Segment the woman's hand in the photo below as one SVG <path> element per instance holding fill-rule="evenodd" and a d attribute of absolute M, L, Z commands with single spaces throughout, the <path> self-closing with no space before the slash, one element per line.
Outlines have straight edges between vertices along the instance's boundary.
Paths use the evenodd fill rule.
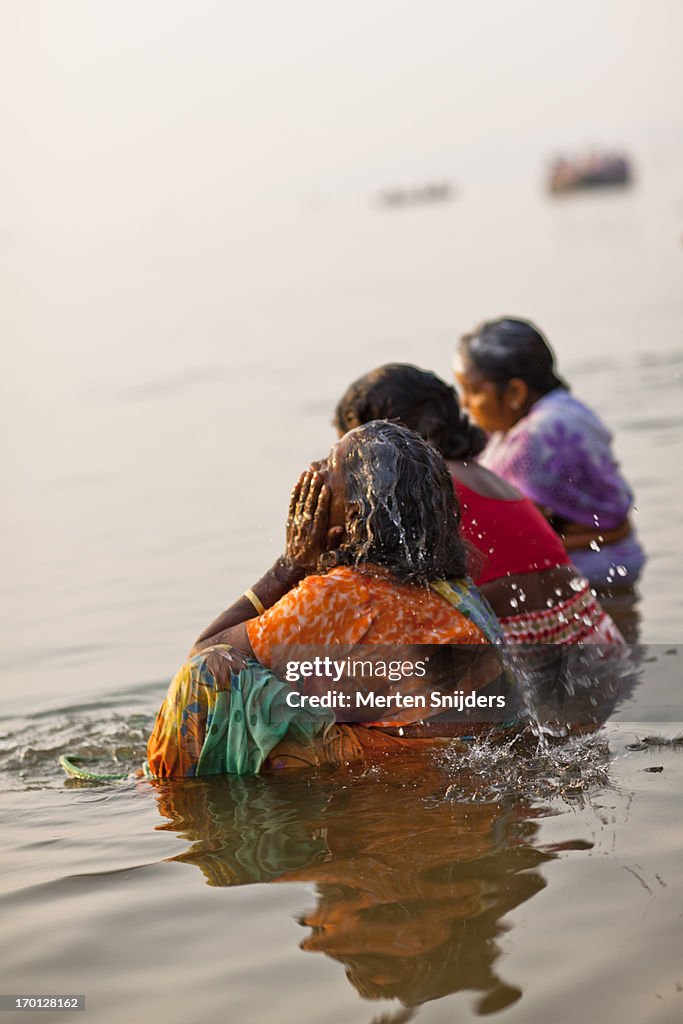
<path fill-rule="evenodd" d="M 344 530 L 339 526 L 329 527 L 331 491 L 317 470 L 309 469 L 302 473 L 292 492 L 286 527 L 286 557 L 291 565 L 309 571 L 314 568 L 323 553 L 338 546 Z"/>
<path fill-rule="evenodd" d="M 193 654 L 215 644 L 227 643 L 251 656 L 252 652 L 246 630 L 240 625 L 255 617 L 256 612 L 271 607 L 315 568 L 322 552 L 339 547 L 345 531 L 341 525 L 330 526 L 332 494 L 323 474 L 312 468 L 302 474 L 292 492 L 286 529 L 286 551 L 252 588 L 252 597 L 244 595 L 222 613 L 201 633 L 192 650 Z M 253 595 L 263 608 L 259 609 L 252 599 Z M 343 511 L 335 513 L 343 519 Z"/>

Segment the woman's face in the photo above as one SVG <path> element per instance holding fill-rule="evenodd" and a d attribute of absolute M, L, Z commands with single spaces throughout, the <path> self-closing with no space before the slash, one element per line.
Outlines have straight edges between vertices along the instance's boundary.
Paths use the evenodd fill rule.
<path fill-rule="evenodd" d="M 329 527 L 345 526 L 346 518 L 345 483 L 341 467 L 346 449 L 346 440 L 347 434 L 342 439 L 333 445 L 327 457 L 323 459 L 312 463 L 311 467 L 319 473 L 330 490 Z"/>
<path fill-rule="evenodd" d="M 474 421 L 484 430 L 489 433 L 508 430 L 521 418 L 520 414 L 521 404 L 519 396 L 512 392 L 508 384 L 502 394 L 498 385 L 478 372 L 465 357 L 459 356 L 456 362 L 455 378 L 460 394 L 462 404 Z"/>

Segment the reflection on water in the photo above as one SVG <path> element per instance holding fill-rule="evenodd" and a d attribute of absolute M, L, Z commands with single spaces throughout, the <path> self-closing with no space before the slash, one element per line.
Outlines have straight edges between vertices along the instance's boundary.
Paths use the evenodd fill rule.
<path fill-rule="evenodd" d="M 638 591 L 628 587 L 620 589 L 613 587 L 609 593 L 599 595 L 599 599 L 603 607 L 613 619 L 628 644 L 638 644 L 641 638 L 642 618 L 640 607 L 640 596 Z"/>
<path fill-rule="evenodd" d="M 639 685 L 621 693 L 609 725 L 595 733 L 541 746 L 533 736 L 399 757 L 368 767 L 152 783 L 144 781 L 88 792 L 65 788 L 56 768 L 56 748 L 80 729 L 78 752 L 138 759 L 142 721 L 134 709 L 152 704 L 146 688 L 95 703 L 87 710 L 66 706 L 11 723 L 0 745 L 0 764 L 9 782 L 3 834 L 13 891 L 3 896 L 3 921 L 15 937 L 6 968 L 26 987 L 38 973 L 57 990 L 64 981 L 111 1008 L 97 1020 L 141 1019 L 159 1011 L 158 978 L 164 975 L 164 1011 L 169 1021 L 214 1021 L 227 1007 L 248 1024 L 271 1014 L 274 991 L 289 999 L 282 1020 L 318 1021 L 320 1005 L 329 1005 L 331 1019 L 364 1023 L 370 999 L 381 1021 L 409 1019 L 423 1003 L 425 1018 L 440 1020 L 455 1010 L 458 1019 L 505 1010 L 512 1024 L 556 1020 L 560 1003 L 575 1019 L 616 1020 L 641 1024 L 656 990 L 670 1003 L 678 999 L 680 911 L 674 895 L 681 890 L 680 825 L 671 810 L 673 788 L 680 789 L 680 648 L 668 646 L 638 651 Z M 397 999 L 404 1007 L 388 1017 L 374 1000 Z M 23 790 L 38 778 L 54 788 L 27 795 Z M 614 960 L 613 936 L 623 941 L 620 960 Z"/>
<path fill-rule="evenodd" d="M 192 845 L 172 860 L 199 866 L 209 886 L 231 886 L 259 882 L 315 882 L 316 905 L 301 914 L 300 923 L 311 931 L 300 944 L 306 952 L 322 952 L 343 965 L 349 982 L 367 999 L 398 999 L 408 1008 L 465 989 L 479 993 L 478 1012 L 494 1012 L 521 998 L 520 986 L 498 976 L 499 940 L 507 928 L 503 916 L 546 886 L 538 867 L 557 856 L 557 849 L 537 843 L 537 820 L 551 812 L 517 795 L 483 801 L 466 799 L 478 784 L 477 772 L 446 770 L 430 758 L 403 756 L 386 767 L 323 773 L 305 779 L 277 776 L 243 779 L 220 778 L 158 785 L 156 795 L 165 830 L 177 832 Z M 588 849 L 592 844 L 583 840 L 563 845 L 562 849 Z M 457 802 L 445 795 L 455 783 L 461 793 Z"/>

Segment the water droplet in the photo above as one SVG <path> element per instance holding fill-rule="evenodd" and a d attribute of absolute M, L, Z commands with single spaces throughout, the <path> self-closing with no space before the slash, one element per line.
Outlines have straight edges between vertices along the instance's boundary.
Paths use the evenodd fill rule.
<path fill-rule="evenodd" d="M 555 602 L 554 602 L 552 598 L 548 598 L 546 601 L 546 605 L 549 609 L 553 607 Z"/>
<path fill-rule="evenodd" d="M 616 565 L 616 571 L 619 576 L 624 577 L 628 575 L 628 571 L 626 567 L 622 565 Z"/>
<path fill-rule="evenodd" d="M 601 550 L 600 545 L 596 540 L 592 540 L 589 545 L 590 549 L 594 550 L 594 551 L 598 552 Z"/>
<path fill-rule="evenodd" d="M 562 595 L 562 591 L 560 588 L 556 587 L 554 591 L 554 592 L 556 596 L 561 597 Z"/>
<path fill-rule="evenodd" d="M 571 580 L 569 585 L 573 591 L 578 592 L 582 590 L 585 586 L 585 582 L 582 578 L 576 577 Z"/>
<path fill-rule="evenodd" d="M 638 514 L 639 510 L 637 506 L 634 505 L 633 508 L 633 512 L 637 514 Z"/>
<path fill-rule="evenodd" d="M 518 602 L 515 598 L 511 598 L 509 603 L 512 608 L 517 608 L 518 606 Z"/>

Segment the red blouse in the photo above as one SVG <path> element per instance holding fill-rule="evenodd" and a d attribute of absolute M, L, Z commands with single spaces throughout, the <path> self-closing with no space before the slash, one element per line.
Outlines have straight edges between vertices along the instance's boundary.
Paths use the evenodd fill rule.
<path fill-rule="evenodd" d="M 453 478 L 454 487 L 462 509 L 462 534 L 483 555 L 483 563 L 478 573 L 473 573 L 475 583 L 480 585 L 505 576 L 539 571 L 571 563 L 562 541 L 530 499 L 505 500 L 483 496 L 465 486 L 462 482 Z"/>

